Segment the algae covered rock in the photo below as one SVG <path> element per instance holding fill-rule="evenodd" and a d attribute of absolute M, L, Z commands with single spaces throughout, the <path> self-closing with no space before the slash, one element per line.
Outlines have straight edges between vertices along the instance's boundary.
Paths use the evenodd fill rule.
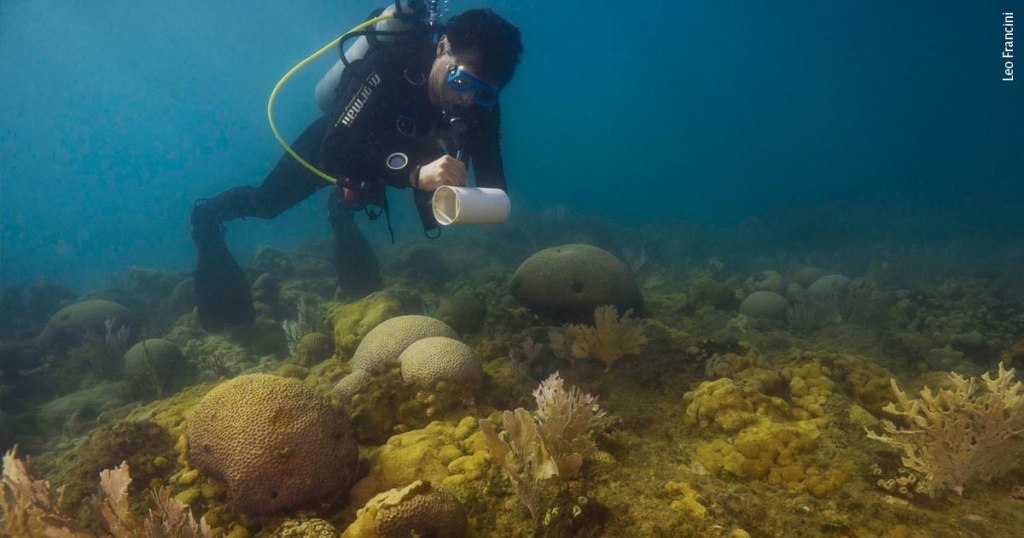
<path fill-rule="evenodd" d="M 510 292 L 519 303 L 530 310 L 562 320 L 583 321 L 591 317 L 597 306 L 613 304 L 621 311 L 632 309 L 640 316 L 644 310 L 643 297 L 627 266 L 610 253 L 594 246 L 582 244 L 570 244 L 538 251 L 522 263 L 513 275 L 510 282 Z"/>
<path fill-rule="evenodd" d="M 481 362 L 469 346 L 452 338 L 440 336 L 420 339 L 407 347 L 400 355 L 401 371 L 404 380 L 426 388 L 432 388 L 440 381 L 447 381 L 455 384 L 471 387 L 478 385 L 484 379 L 484 370 Z"/>
<path fill-rule="evenodd" d="M 136 344 L 127 350 L 124 356 L 124 370 L 126 376 L 135 388 L 154 396 L 161 396 L 172 392 L 183 385 L 189 376 L 190 370 L 189 366 L 178 346 L 172 342 L 161 339 L 148 339 Z"/>
<path fill-rule="evenodd" d="M 387 362 L 396 361 L 409 345 L 424 338 L 438 336 L 457 338 L 455 331 L 442 321 L 427 316 L 415 315 L 406 315 L 389 319 L 372 329 L 365 337 L 356 350 L 350 362 L 352 369 L 359 369 L 378 373 Z"/>
<path fill-rule="evenodd" d="M 89 332 L 101 335 L 105 334 L 107 320 L 111 320 L 115 329 L 122 326 L 132 326 L 135 321 L 135 317 L 131 310 L 120 304 L 105 300 L 86 300 L 68 306 L 55 313 L 50 319 L 40 337 L 40 342 L 45 345 L 57 343 L 73 343 Z"/>
<path fill-rule="evenodd" d="M 328 500 L 346 489 L 357 472 L 357 448 L 349 422 L 332 407 L 327 398 L 297 380 L 262 374 L 251 374 L 237 377 L 214 388 L 199 402 L 188 422 L 186 433 L 189 457 L 193 466 L 201 472 L 226 482 L 231 498 L 240 510 L 249 515 L 266 515 L 316 501 Z"/>

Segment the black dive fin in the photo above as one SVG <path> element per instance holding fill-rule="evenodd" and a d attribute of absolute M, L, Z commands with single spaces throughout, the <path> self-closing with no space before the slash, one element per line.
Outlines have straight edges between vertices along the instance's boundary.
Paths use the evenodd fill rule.
<path fill-rule="evenodd" d="M 253 323 L 255 318 L 251 288 L 243 271 L 231 254 L 223 240 L 213 240 L 198 248 L 197 262 L 195 274 L 195 297 L 200 325 L 207 331 L 219 331 L 227 327 L 249 325 Z"/>

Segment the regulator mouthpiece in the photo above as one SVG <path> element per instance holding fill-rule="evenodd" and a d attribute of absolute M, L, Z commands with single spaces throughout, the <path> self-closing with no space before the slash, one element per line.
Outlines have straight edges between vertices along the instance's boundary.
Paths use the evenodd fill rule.
<path fill-rule="evenodd" d="M 505 191 L 495 188 L 479 188 L 443 186 L 434 191 L 432 202 L 433 214 L 438 223 L 445 226 L 459 224 L 496 224 L 504 222 L 509 217 L 511 209 L 510 201 Z"/>

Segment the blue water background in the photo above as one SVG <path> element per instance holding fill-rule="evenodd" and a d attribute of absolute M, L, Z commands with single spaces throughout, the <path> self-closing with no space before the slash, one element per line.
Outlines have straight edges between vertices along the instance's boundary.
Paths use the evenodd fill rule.
<path fill-rule="evenodd" d="M 1024 227 L 1024 50 L 1020 54 L 1016 82 L 1002 82 L 1002 12 L 1013 7 L 1011 2 L 779 1 L 730 0 L 711 2 L 450 2 L 452 12 L 478 6 L 491 6 L 523 29 L 526 52 L 516 78 L 503 94 L 505 161 L 514 205 L 520 212 L 554 206 L 616 220 L 679 223 L 763 233 L 766 241 L 820 248 L 883 240 L 899 244 L 962 242 L 998 249 L 1019 245 Z M 0 7 L 0 286 L 52 276 L 85 291 L 103 287 L 114 274 L 132 265 L 188 270 L 195 256 L 187 228 L 192 202 L 238 184 L 257 184 L 281 155 L 266 122 L 266 101 L 273 86 L 291 66 L 362 19 L 381 2 L 235 0 L 202 2 L 3 0 Z M 260 244 L 289 249 L 310 238 L 326 235 L 325 189 L 273 221 L 250 220 L 228 226 L 232 250 L 245 261 Z M 282 90 L 275 109 L 279 127 L 289 140 L 318 115 L 312 87 L 334 59 L 325 58 L 296 75 Z M 420 237 L 407 192 L 391 192 L 399 239 Z M 375 243 L 387 240 L 381 224 L 367 228 Z"/>

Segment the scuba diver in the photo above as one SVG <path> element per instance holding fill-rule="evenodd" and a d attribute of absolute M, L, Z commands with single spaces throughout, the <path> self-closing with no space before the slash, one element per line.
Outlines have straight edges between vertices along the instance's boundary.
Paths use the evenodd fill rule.
<path fill-rule="evenodd" d="M 383 288 L 379 264 L 371 246 L 355 224 L 354 215 L 362 210 L 372 219 L 389 213 L 385 187 L 411 188 L 425 234 L 435 238 L 440 231 L 430 207 L 431 193 L 442 185 L 465 186 L 468 177 L 467 162 L 473 166 L 477 186 L 507 189 L 500 146 L 500 90 L 510 82 L 522 52 L 521 34 L 516 27 L 489 9 L 472 9 L 451 18 L 443 27 L 437 21 L 436 1 L 429 6 L 417 0 L 402 4 L 395 0 L 394 17 L 407 23 L 401 32 L 372 30 L 362 32 L 364 55 L 354 60 L 342 50 L 343 71 L 331 97 L 320 102 L 326 112 L 299 135 L 290 148 L 324 172 L 320 173 L 286 152 L 259 186 L 239 186 L 195 203 L 191 217 L 191 234 L 196 246 L 195 295 L 201 327 L 210 331 L 252 323 L 255 318 L 250 283 L 226 246 L 223 222 L 244 217 L 273 218 L 330 183 L 324 173 L 338 179 L 328 198 L 328 217 L 334 237 L 334 257 L 340 296 L 351 300 Z"/>

